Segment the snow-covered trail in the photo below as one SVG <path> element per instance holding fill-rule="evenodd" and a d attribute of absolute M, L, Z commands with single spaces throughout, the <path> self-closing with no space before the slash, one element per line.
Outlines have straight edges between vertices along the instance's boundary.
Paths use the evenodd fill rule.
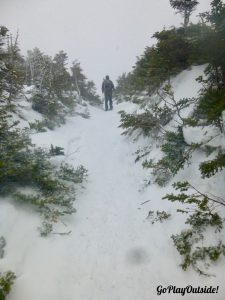
<path fill-rule="evenodd" d="M 151 254 L 148 249 L 150 241 L 150 232 L 143 232 L 143 226 L 146 216 L 139 209 L 142 202 L 150 199 L 137 191 L 144 179 L 140 166 L 134 166 L 132 152 L 137 146 L 125 141 L 118 128 L 119 122 L 119 115 L 114 111 L 107 112 L 92 108 L 90 120 L 75 119 L 68 123 L 66 130 L 62 128 L 53 133 L 51 142 L 47 134 L 48 143 L 53 143 L 62 146 L 66 149 L 67 162 L 82 163 L 88 170 L 89 175 L 87 187 L 75 205 L 78 211 L 73 217 L 70 226 L 73 230 L 70 236 L 59 240 L 59 244 L 64 243 L 63 259 L 57 258 L 57 264 L 60 269 L 62 283 L 61 296 L 57 298 L 57 288 L 54 292 L 54 299 L 74 299 L 76 295 L 80 299 L 146 299 L 149 292 L 149 279 L 147 275 L 150 271 Z M 59 255 L 63 255 L 61 248 Z M 149 230 L 149 223 L 146 224 Z"/>
<path fill-rule="evenodd" d="M 78 212 L 67 219 L 67 227 L 60 226 L 60 230 L 73 230 L 69 236 L 52 235 L 47 238 L 40 238 L 35 228 L 39 220 L 35 221 L 33 215 L 28 218 L 16 217 L 17 223 L 11 225 L 11 234 L 14 240 L 9 242 L 6 264 L 10 261 L 13 269 L 19 275 L 9 299 L 14 300 L 142 300 L 155 299 L 159 297 L 163 299 L 224 299 L 224 291 L 215 295 L 208 295 L 190 294 L 183 297 L 179 294 L 174 294 L 157 296 L 157 286 L 161 285 L 165 287 L 171 284 L 181 288 L 189 284 L 195 286 L 215 285 L 222 285 L 222 277 L 212 278 L 203 278 L 192 272 L 183 272 L 178 265 L 179 258 L 170 238 L 171 234 L 179 230 L 173 222 L 152 225 L 146 218 L 149 209 L 166 209 L 171 206 L 165 201 L 160 200 L 165 191 L 153 186 L 143 191 L 139 191 L 146 175 L 139 163 L 134 165 L 134 157 L 132 153 L 138 148 L 132 141 L 121 135 L 121 131 L 118 127 L 119 121 L 118 109 L 122 109 L 123 105 L 113 111 L 105 112 L 95 108 L 91 107 L 91 118 L 87 120 L 79 117 L 71 118 L 68 123 L 55 131 L 34 135 L 34 142 L 40 145 L 48 146 L 52 144 L 64 147 L 66 155 L 66 162 L 76 165 L 81 163 L 89 170 L 88 183 L 75 204 Z M 15 253 L 16 243 L 19 243 L 19 251 Z M 15 242 L 15 233 L 18 229 L 18 237 Z M 141 206 L 147 199 L 151 201 Z"/>

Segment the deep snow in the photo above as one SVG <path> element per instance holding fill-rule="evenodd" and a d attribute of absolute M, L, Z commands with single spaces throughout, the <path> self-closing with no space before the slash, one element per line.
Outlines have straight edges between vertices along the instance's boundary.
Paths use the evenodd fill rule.
<path fill-rule="evenodd" d="M 216 299 L 220 300 L 225 299 L 224 268 L 224 259 L 220 261 L 209 271 L 217 276 L 208 278 L 200 276 L 191 270 L 184 272 L 179 266 L 180 258 L 178 253 L 174 247 L 170 236 L 185 227 L 183 217 L 175 214 L 171 218 L 163 223 L 152 224 L 147 218 L 148 210 L 165 210 L 173 214 L 176 210 L 176 206 L 160 198 L 171 189 L 163 189 L 153 185 L 143 189 L 143 184 L 147 174 L 140 164 L 134 164 L 134 153 L 139 147 L 147 144 L 147 140 L 141 138 L 138 143 L 132 142 L 131 138 L 122 136 L 121 131 L 118 127 L 120 118 L 117 112 L 122 109 L 129 109 L 129 104 L 123 103 L 115 106 L 115 110 L 106 112 L 93 107 L 89 107 L 91 118 L 87 120 L 77 116 L 68 119 L 67 124 L 53 131 L 33 135 L 32 139 L 39 146 L 50 147 L 51 144 L 64 147 L 66 156 L 59 158 L 74 165 L 83 164 L 88 170 L 89 175 L 85 188 L 79 192 L 75 206 L 78 212 L 66 219 L 66 227 L 62 224 L 58 225 L 54 232 L 73 230 L 69 236 L 61 236 L 53 234 L 46 238 L 39 237 L 37 229 L 40 223 L 40 218 L 30 211 L 17 207 L 9 201 L 0 200 L 0 222 L 1 234 L 6 237 L 7 245 L 4 259 L 0 260 L 0 269 L 5 270 L 12 269 L 18 276 L 8 300 L 132 300 L 167 299 Z M 158 296 L 156 290 L 159 285 L 166 287 L 171 284 L 181 288 L 190 284 L 195 287 L 202 286 L 219 286 L 219 294 L 189 294 L 185 296 L 178 294 L 167 294 Z M 185 82 L 191 85 L 190 75 L 193 81 L 200 69 L 195 69 L 182 74 L 182 81 L 179 85 L 179 94 L 181 88 L 185 93 Z M 193 171 L 198 172 L 194 164 L 193 169 L 187 168 L 178 175 L 189 179 L 193 178 Z M 196 173 L 194 179 L 196 183 Z"/>

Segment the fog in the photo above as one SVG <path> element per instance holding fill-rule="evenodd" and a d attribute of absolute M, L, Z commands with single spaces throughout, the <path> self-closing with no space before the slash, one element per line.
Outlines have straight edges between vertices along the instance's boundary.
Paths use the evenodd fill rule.
<path fill-rule="evenodd" d="M 179 26 L 182 22 L 182 17 L 178 14 L 170 7 L 169 0 L 53 0 L 0 0 L 0 15 L 1 25 L 5 25 L 9 29 L 15 34 L 19 30 L 19 41 L 22 52 L 25 56 L 27 50 L 38 46 L 45 54 L 53 55 L 60 50 L 64 50 L 69 56 L 69 67 L 72 61 L 76 59 L 81 62 L 81 65 L 87 77 L 96 83 L 99 91 L 102 79 L 107 73 L 115 82 L 117 77 L 123 73 L 131 70 L 136 60 L 136 57 L 142 54 L 145 47 L 153 44 L 155 40 L 151 38 L 154 32 L 162 30 L 164 26 L 168 28 L 173 25 Z M 200 4 L 191 17 L 191 21 L 196 22 L 198 13 L 209 9 L 210 0 L 199 0 Z"/>

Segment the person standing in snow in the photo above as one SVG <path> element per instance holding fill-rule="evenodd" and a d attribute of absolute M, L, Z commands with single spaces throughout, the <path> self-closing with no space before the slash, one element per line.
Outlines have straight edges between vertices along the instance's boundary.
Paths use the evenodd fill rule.
<path fill-rule="evenodd" d="M 108 108 L 108 103 L 109 101 L 110 110 L 114 109 L 113 108 L 112 101 L 112 93 L 114 89 L 114 85 L 112 81 L 110 80 L 108 74 L 104 80 L 103 79 L 102 88 L 102 93 L 104 93 L 105 99 L 105 109 L 107 112 Z"/>

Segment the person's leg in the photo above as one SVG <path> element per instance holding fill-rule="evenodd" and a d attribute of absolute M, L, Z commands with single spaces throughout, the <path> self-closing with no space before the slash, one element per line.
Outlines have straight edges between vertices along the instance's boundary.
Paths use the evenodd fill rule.
<path fill-rule="evenodd" d="M 105 94 L 105 109 L 107 112 L 108 108 L 108 96 L 106 92 Z"/>
<path fill-rule="evenodd" d="M 112 110 L 113 109 L 112 100 L 112 93 L 109 94 L 109 99 L 110 109 Z"/>

